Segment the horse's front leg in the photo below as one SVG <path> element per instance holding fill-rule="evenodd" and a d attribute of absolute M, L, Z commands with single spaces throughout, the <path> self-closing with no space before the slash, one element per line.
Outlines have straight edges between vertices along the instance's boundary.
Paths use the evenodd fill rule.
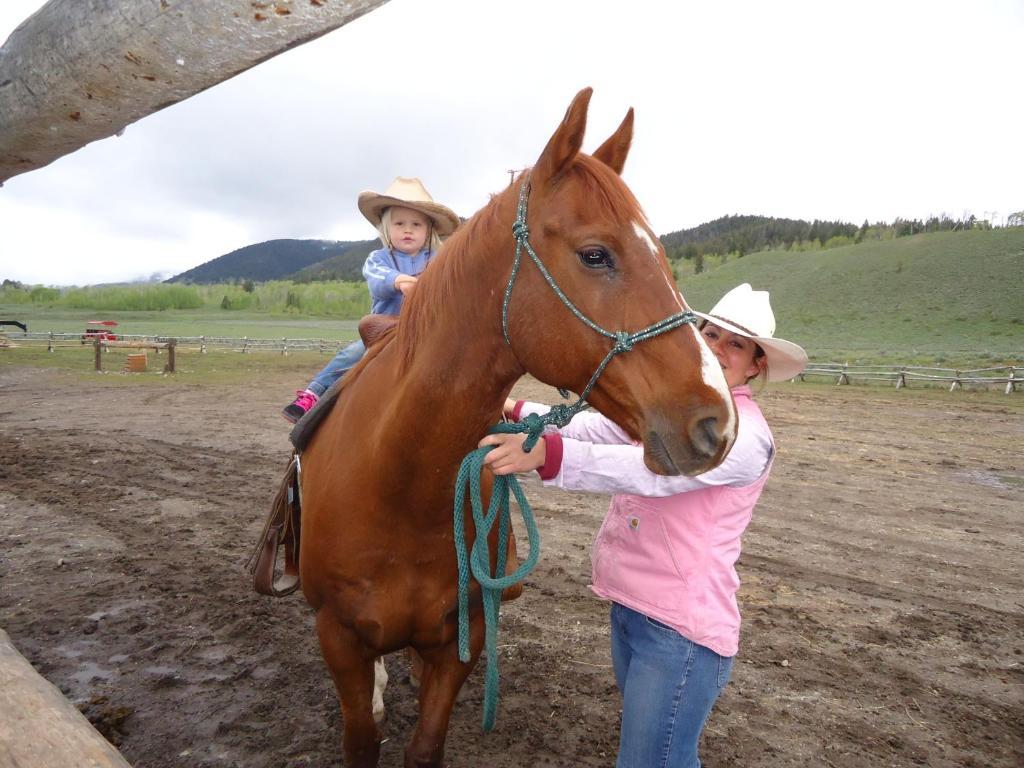
<path fill-rule="evenodd" d="M 368 655 L 354 632 L 338 623 L 329 608 L 325 606 L 317 610 L 316 625 L 323 656 L 332 676 L 340 701 L 343 724 L 343 751 L 346 765 L 350 768 L 376 768 L 379 760 L 380 737 L 372 711 L 372 703 L 375 687 L 375 657 Z"/>
<path fill-rule="evenodd" d="M 405 768 L 437 768 L 442 765 L 446 737 L 450 719 L 456 696 L 478 660 L 483 644 L 483 621 L 471 621 L 470 662 L 464 664 L 459 660 L 457 638 L 443 647 L 418 651 L 422 659 L 422 675 L 420 683 L 419 718 L 415 732 L 405 751 Z"/>

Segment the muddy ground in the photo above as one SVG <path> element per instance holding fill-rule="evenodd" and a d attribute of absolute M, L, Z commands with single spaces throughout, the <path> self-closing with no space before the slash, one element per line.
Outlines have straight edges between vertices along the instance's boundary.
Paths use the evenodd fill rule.
<path fill-rule="evenodd" d="M 0 625 L 26 657 L 84 711 L 136 768 L 339 766 L 339 710 L 313 634 L 311 614 L 299 595 L 279 601 L 254 595 L 242 565 L 261 527 L 287 455 L 286 425 L 278 413 L 294 386 L 312 371 L 277 372 L 248 383 L 197 386 L 183 373 L 170 386 L 133 384 L 118 374 L 92 375 L 4 366 L 0 372 Z M 1024 761 L 1024 458 L 1024 395 L 953 393 L 786 384 L 760 394 L 781 453 L 747 536 L 740 566 L 744 626 L 739 663 L 705 733 L 702 756 L 708 766 L 844 766 L 1017 767 Z M 504 608 L 501 638 L 502 693 L 497 728 L 481 735 L 482 666 L 460 694 L 448 740 L 447 759 L 452 767 L 607 766 L 614 764 L 619 709 L 608 653 L 607 607 L 588 592 L 589 548 L 608 499 L 531 487 L 544 551 L 522 599 Z M 397 766 L 417 712 L 403 657 L 393 655 L 382 765 Z M 518 393 L 550 399 L 550 390 L 524 382 Z"/>

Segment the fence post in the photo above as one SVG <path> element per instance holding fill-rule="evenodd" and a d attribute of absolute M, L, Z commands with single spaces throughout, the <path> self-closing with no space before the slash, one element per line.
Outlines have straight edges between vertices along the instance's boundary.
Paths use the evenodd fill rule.
<path fill-rule="evenodd" d="M 896 389 L 898 390 L 906 386 L 905 371 L 906 371 L 905 367 L 900 367 L 896 381 Z"/>
<path fill-rule="evenodd" d="M 95 371 L 102 372 L 102 344 L 101 340 L 98 336 L 94 341 L 94 363 Z"/>
<path fill-rule="evenodd" d="M 1005 394 L 1009 394 L 1012 392 L 1016 391 L 1016 386 L 1015 367 L 1011 366 L 1009 367 L 1010 374 L 1005 391 Z"/>
<path fill-rule="evenodd" d="M 243 343 L 241 352 L 244 354 L 247 353 L 248 337 L 246 336 L 244 337 L 243 338 Z"/>
<path fill-rule="evenodd" d="M 206 354 L 207 352 L 206 339 L 205 335 L 200 337 L 200 350 L 201 354 Z"/>
<path fill-rule="evenodd" d="M 838 385 L 842 385 L 844 384 L 849 385 L 850 381 L 847 373 L 848 363 L 844 363 L 842 371 L 840 373 L 836 383 L 838 387 Z"/>
<path fill-rule="evenodd" d="M 176 339 L 170 339 L 167 341 L 168 359 L 165 368 L 165 372 L 170 373 L 176 373 Z"/>
<path fill-rule="evenodd" d="M 954 380 L 950 387 L 950 393 L 959 387 L 962 388 L 960 380 L 961 370 L 955 370 L 955 375 Z"/>
<path fill-rule="evenodd" d="M 287 348 L 287 338 L 283 336 L 282 341 L 282 353 L 281 351 L 282 356 L 287 356 L 288 353 Z"/>

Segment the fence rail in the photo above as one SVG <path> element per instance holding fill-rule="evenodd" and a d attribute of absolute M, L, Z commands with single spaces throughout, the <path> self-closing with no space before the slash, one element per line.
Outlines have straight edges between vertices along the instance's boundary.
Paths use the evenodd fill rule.
<path fill-rule="evenodd" d="M 866 382 L 889 382 L 899 389 L 909 386 L 913 383 L 928 385 L 949 384 L 949 390 L 953 391 L 966 385 L 987 387 L 1002 386 L 1006 394 L 1024 389 L 1024 368 L 1011 366 L 974 369 L 961 369 L 918 366 L 860 366 L 841 363 L 823 363 L 813 362 L 796 378 L 802 381 L 817 378 L 833 379 L 836 385 L 847 385 L 857 381 Z M 169 336 L 117 334 L 117 340 L 154 346 L 175 342 L 178 351 L 189 350 L 205 353 L 212 349 L 235 351 L 243 353 L 262 352 L 275 352 L 283 355 L 298 351 L 314 351 L 322 355 L 334 354 L 344 342 L 332 339 L 288 338 L 262 338 L 210 336 Z M 80 333 L 36 332 L 6 332 L 8 342 L 31 345 L 47 345 L 49 352 L 61 347 L 92 346 L 93 341 Z"/>
<path fill-rule="evenodd" d="M 244 353 L 257 352 L 277 352 L 281 354 L 297 351 L 315 351 L 321 354 L 334 354 L 344 342 L 335 339 L 283 338 L 262 338 L 210 336 L 171 336 L 128 334 L 116 334 L 117 340 L 145 344 L 165 344 L 174 339 L 178 350 L 191 350 L 205 353 L 211 349 L 231 350 Z M 93 344 L 93 340 L 81 333 L 67 332 L 9 332 L 4 334 L 9 342 L 27 345 L 46 345 L 49 351 L 62 347 L 76 347 Z"/>
<path fill-rule="evenodd" d="M 833 379 L 836 385 L 848 385 L 855 381 L 881 381 L 893 383 L 898 390 L 915 382 L 925 384 L 949 384 L 949 390 L 953 391 L 966 385 L 991 387 L 1004 385 L 1006 394 L 1017 391 L 1017 387 L 1024 387 L 1024 368 L 1009 366 L 974 369 L 960 369 L 918 366 L 857 366 L 839 363 L 811 363 L 797 378 L 803 382 L 809 377 L 821 377 Z"/>

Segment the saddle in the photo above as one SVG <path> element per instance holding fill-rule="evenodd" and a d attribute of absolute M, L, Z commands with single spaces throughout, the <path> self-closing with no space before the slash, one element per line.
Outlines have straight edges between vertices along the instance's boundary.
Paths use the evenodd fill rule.
<path fill-rule="evenodd" d="M 300 479 L 301 466 L 298 454 L 294 452 L 257 545 L 246 563 L 246 567 L 253 576 L 254 589 L 258 593 L 271 596 L 282 597 L 292 593 L 300 586 L 299 569 L 299 551 L 301 520 Z M 283 572 L 278 575 L 276 571 L 279 552 L 283 547 L 285 558 Z"/>
<path fill-rule="evenodd" d="M 299 564 L 301 517 L 301 467 L 300 454 L 309 442 L 317 428 L 336 403 L 339 391 L 339 381 L 335 383 L 297 423 L 288 436 L 295 449 L 256 547 L 245 564 L 252 576 L 256 593 L 282 598 L 300 587 Z M 365 345 L 369 347 L 381 338 L 397 321 L 398 317 L 387 315 L 367 315 L 359 321 L 359 333 Z M 281 574 L 276 573 L 280 549 L 284 549 L 284 565 Z"/>

